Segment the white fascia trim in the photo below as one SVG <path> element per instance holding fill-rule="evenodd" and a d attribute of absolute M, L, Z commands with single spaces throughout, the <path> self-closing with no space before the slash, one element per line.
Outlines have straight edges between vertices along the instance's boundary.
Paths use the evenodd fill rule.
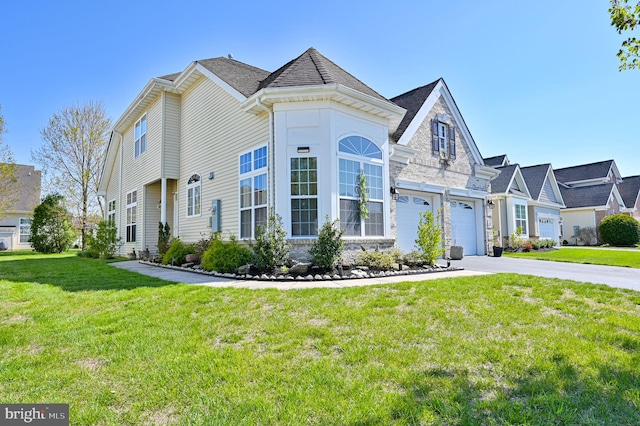
<path fill-rule="evenodd" d="M 390 151 L 389 160 L 397 162 L 404 164 L 409 164 L 410 160 L 419 152 L 417 150 L 410 148 L 406 146 L 395 144 L 390 144 Z"/>
<path fill-rule="evenodd" d="M 324 85 L 300 86 L 277 88 L 268 88 L 262 89 L 245 100 L 241 106 L 246 113 L 256 105 L 258 98 L 263 104 L 275 103 L 279 101 L 287 102 L 292 96 L 300 98 L 302 101 L 306 97 L 316 97 L 320 96 L 329 99 L 339 94 L 356 101 L 367 105 L 385 116 L 392 116 L 400 119 L 405 114 L 406 110 L 387 101 L 381 100 L 346 87 L 339 84 L 326 84 Z"/>
<path fill-rule="evenodd" d="M 196 62 L 195 69 L 211 80 L 217 85 L 227 92 L 237 100 L 240 102 L 243 102 L 248 99 L 241 93 L 209 70 L 200 64 Z"/>
<path fill-rule="evenodd" d="M 590 211 L 599 211 L 608 210 L 607 206 L 590 206 L 586 207 L 570 208 L 565 208 L 561 210 L 561 215 L 562 213 L 563 212 L 569 212 Z"/>
<path fill-rule="evenodd" d="M 565 205 L 560 189 L 551 165 L 549 165 L 546 178 L 549 179 L 552 185 L 553 190 L 554 194 L 556 197 L 556 199 L 560 200 L 560 205 L 561 203 L 564 208 Z M 544 184 L 543 182 L 543 186 L 544 188 Z"/>
<path fill-rule="evenodd" d="M 398 189 L 405 189 L 426 192 L 441 194 L 445 194 L 446 186 L 417 181 L 409 180 L 408 179 L 396 178 L 395 181 L 395 187 Z"/>
<path fill-rule="evenodd" d="M 113 130 L 110 135 L 105 162 L 104 161 L 101 177 L 98 188 L 98 195 L 106 195 L 107 183 L 111 176 L 111 171 L 112 169 L 111 165 L 115 159 L 115 155 L 113 150 L 118 148 L 113 146 L 114 135 L 115 133 Z"/>
<path fill-rule="evenodd" d="M 477 199 L 483 199 L 487 196 L 487 192 L 478 190 L 462 188 L 450 188 L 448 193 L 452 196 L 472 198 Z"/>
<path fill-rule="evenodd" d="M 612 192 L 614 193 L 614 197 L 618 200 L 618 203 L 620 207 L 620 209 L 627 208 L 621 195 L 619 192 L 617 185 L 613 185 L 612 188 Z"/>
<path fill-rule="evenodd" d="M 511 181 L 510 181 L 507 191 L 510 188 L 513 182 L 516 178 L 516 176 L 519 176 L 518 183 L 519 186 L 521 186 L 520 184 L 524 185 L 525 192 L 528 196 L 530 200 L 532 198 L 529 190 L 523 175 L 522 174 L 519 166 L 516 165 L 516 169 Z"/>
<path fill-rule="evenodd" d="M 617 166 L 614 159 L 612 162 L 611 169 L 612 169 L 617 182 L 618 182 L 622 181 L 622 177 Z"/>
<path fill-rule="evenodd" d="M 496 178 L 502 171 L 495 169 L 491 167 L 480 164 L 474 164 L 474 170 L 476 177 L 490 181 Z"/>
<path fill-rule="evenodd" d="M 529 205 L 549 208 L 562 209 L 566 208 L 566 207 L 563 202 L 562 204 L 545 202 L 537 200 L 533 200 L 528 203 L 531 204 Z"/>
<path fill-rule="evenodd" d="M 583 180 L 565 182 L 565 185 L 572 187 L 576 185 L 580 186 L 584 186 L 598 184 L 607 183 L 606 181 L 606 177 L 602 178 L 598 178 Z"/>
<path fill-rule="evenodd" d="M 407 145 L 422 124 L 440 96 L 442 96 L 450 110 L 458 126 L 458 130 L 462 133 L 467 144 L 470 148 L 474 159 L 477 164 L 484 165 L 484 162 L 475 142 L 456 104 L 443 79 L 440 79 L 423 104 L 397 143 L 403 145 Z"/>
<path fill-rule="evenodd" d="M 171 89 L 174 87 L 172 83 L 158 78 L 152 78 L 134 100 L 116 122 L 113 127 L 113 130 L 121 133 L 124 129 L 119 129 L 138 106 L 141 103 L 151 95 L 162 89 Z"/>

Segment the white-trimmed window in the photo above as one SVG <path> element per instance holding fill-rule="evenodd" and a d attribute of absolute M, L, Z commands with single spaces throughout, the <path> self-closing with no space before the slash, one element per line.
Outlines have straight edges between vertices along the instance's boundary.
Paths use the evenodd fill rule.
<path fill-rule="evenodd" d="M 198 174 L 192 174 L 187 183 L 186 203 L 187 207 L 187 217 L 200 216 L 201 214 L 201 176 Z"/>
<path fill-rule="evenodd" d="M 19 218 L 19 243 L 27 243 L 31 241 L 31 228 L 32 218 Z"/>
<path fill-rule="evenodd" d="M 440 154 L 441 157 L 454 159 L 456 155 L 455 135 L 456 131 L 455 127 L 452 123 L 451 117 L 445 114 L 444 115 L 438 114 L 438 116 L 432 120 L 432 132 L 433 136 L 432 141 L 432 149 L 434 154 Z"/>
<path fill-rule="evenodd" d="M 137 211 L 137 190 L 126 193 L 126 212 L 127 216 L 126 231 L 126 242 L 135 242 L 136 240 Z"/>
<path fill-rule="evenodd" d="M 111 224 L 115 224 L 116 208 L 116 200 L 114 199 L 108 202 L 107 217 L 107 222 Z"/>
<path fill-rule="evenodd" d="M 240 238 L 249 239 L 255 238 L 255 235 L 258 228 L 266 226 L 267 222 L 267 202 L 268 198 L 267 189 L 267 147 L 264 146 L 240 155 L 239 160 L 239 167 L 240 177 L 239 184 L 240 206 Z"/>
<path fill-rule="evenodd" d="M 318 174 L 317 157 L 290 158 L 290 184 L 291 206 L 291 235 L 296 237 L 307 236 L 314 236 L 318 235 L 318 196 L 317 180 Z"/>
<path fill-rule="evenodd" d="M 135 158 L 142 154 L 146 151 L 146 141 L 147 121 L 147 117 L 145 113 L 135 124 L 134 132 L 135 134 Z"/>
<path fill-rule="evenodd" d="M 522 234 L 527 236 L 527 209 L 526 205 L 519 204 L 515 204 L 514 209 L 515 207 L 515 224 L 516 228 L 522 227 Z"/>
<path fill-rule="evenodd" d="M 383 164 L 382 150 L 372 142 L 365 138 L 358 136 L 352 136 L 340 140 L 338 144 L 339 158 L 339 186 L 340 224 L 345 236 L 384 236 Z M 367 194 L 369 199 L 367 206 L 369 217 L 364 220 L 360 217 L 359 198 L 357 191 L 359 173 L 363 173 L 366 179 Z"/>

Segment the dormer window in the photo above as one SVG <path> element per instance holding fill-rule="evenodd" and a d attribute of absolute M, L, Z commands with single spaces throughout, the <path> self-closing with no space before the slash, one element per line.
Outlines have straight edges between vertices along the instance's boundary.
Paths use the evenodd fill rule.
<path fill-rule="evenodd" d="M 440 156 L 443 159 L 454 159 L 456 155 L 455 137 L 456 131 L 452 118 L 446 114 L 438 114 L 432 121 L 432 145 L 433 153 Z"/>

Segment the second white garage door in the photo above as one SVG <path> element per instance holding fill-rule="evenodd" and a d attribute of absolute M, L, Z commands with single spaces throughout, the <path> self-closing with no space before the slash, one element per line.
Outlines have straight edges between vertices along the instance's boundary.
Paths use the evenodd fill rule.
<path fill-rule="evenodd" d="M 476 216 L 473 203 L 464 201 L 451 201 L 451 205 L 452 245 L 464 246 L 464 255 L 477 255 L 477 249 Z"/>

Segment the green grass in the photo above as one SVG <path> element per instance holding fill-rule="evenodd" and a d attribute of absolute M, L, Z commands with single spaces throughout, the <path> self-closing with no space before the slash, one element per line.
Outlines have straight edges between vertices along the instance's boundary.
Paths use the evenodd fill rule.
<path fill-rule="evenodd" d="M 607 249 L 593 248 L 560 248 L 562 249 L 546 252 L 535 252 L 537 251 L 513 253 L 509 252 L 504 252 L 505 256 L 513 257 L 564 262 L 602 265 L 637 268 L 640 268 L 640 251 L 632 249 L 626 250 L 622 250 L 611 248 Z"/>
<path fill-rule="evenodd" d="M 72 425 L 203 424 L 338 424 L 367 425 L 390 424 L 583 425 L 640 423 L 640 294 L 631 291 L 564 281 L 506 274 L 344 289 L 272 290 L 220 289 L 175 284 L 113 268 L 102 261 L 68 256 L 30 256 L 0 256 L 0 400 L 5 403 L 36 402 L 70 403 Z"/>

